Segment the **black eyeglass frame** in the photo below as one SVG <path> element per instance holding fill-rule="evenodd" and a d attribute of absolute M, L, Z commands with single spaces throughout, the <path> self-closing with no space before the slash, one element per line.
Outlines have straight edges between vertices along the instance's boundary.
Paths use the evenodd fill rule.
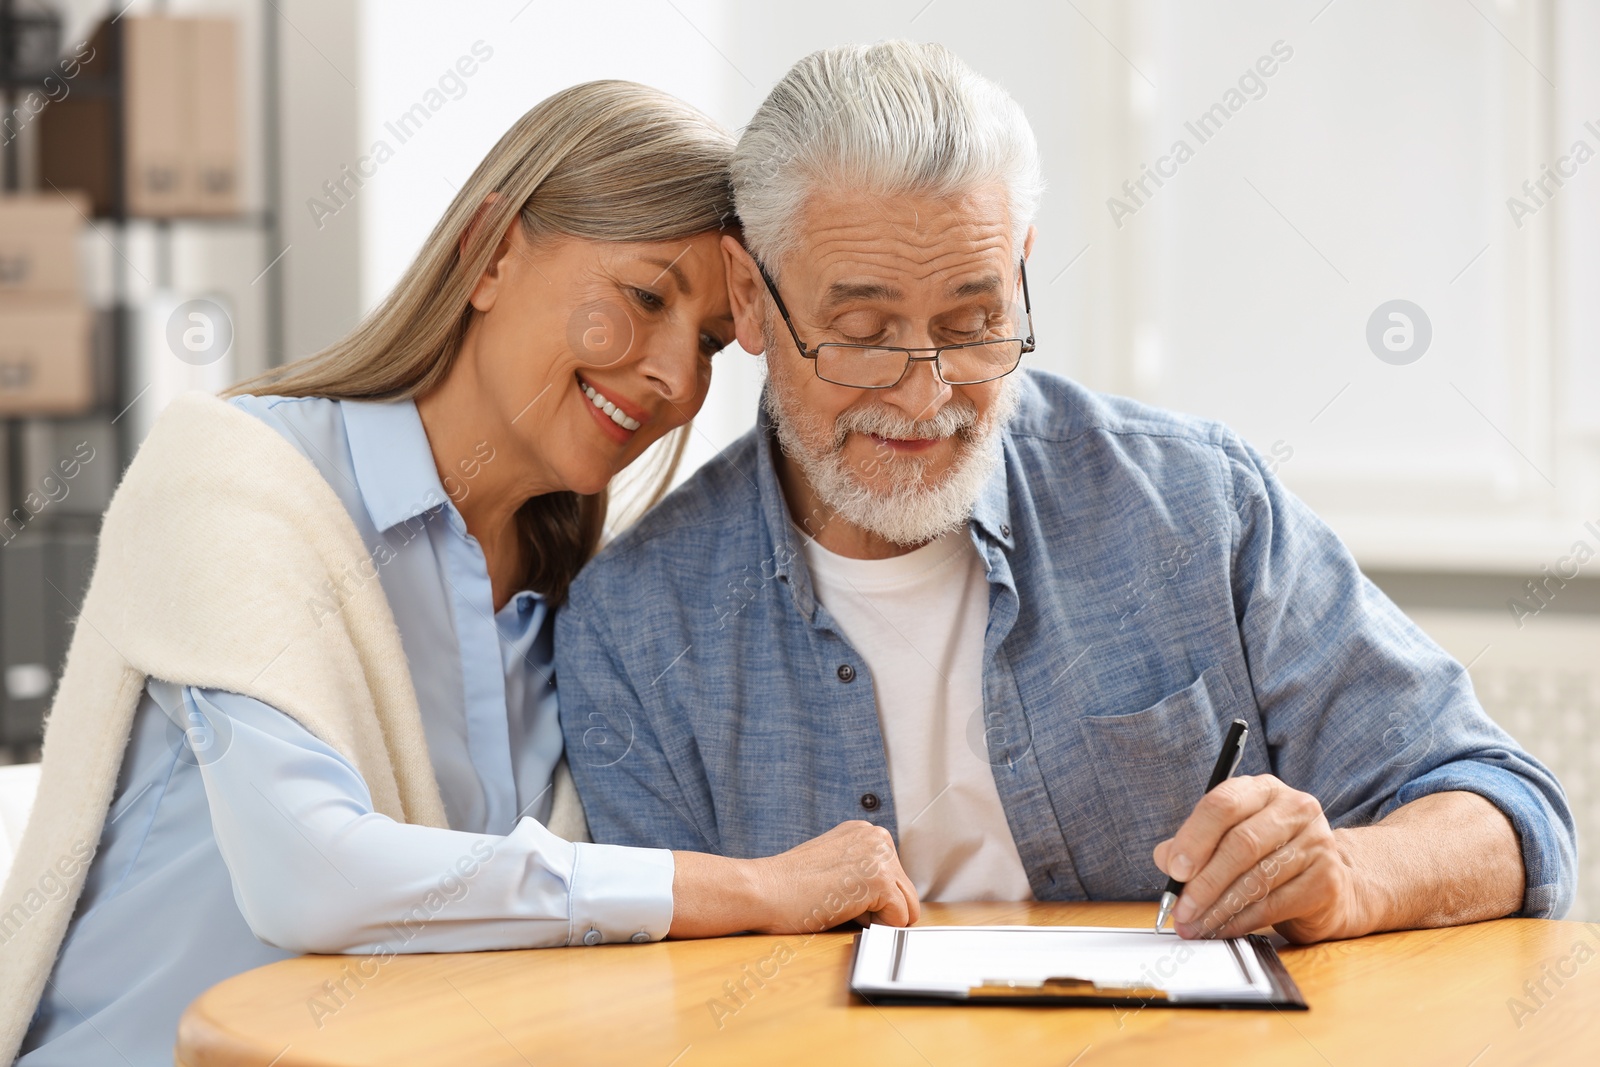
<path fill-rule="evenodd" d="M 910 348 L 888 345 L 868 345 L 833 342 L 824 342 L 809 349 L 801 339 L 774 282 L 762 264 L 757 263 L 758 269 L 784 321 L 801 356 L 812 361 L 818 377 L 833 384 L 860 389 L 880 389 L 893 388 L 902 382 L 916 362 L 932 362 L 940 381 L 953 386 L 976 385 L 1006 377 L 1020 367 L 1022 356 L 1035 351 L 1035 335 L 1031 317 L 1031 305 L 1024 259 L 1019 259 L 1019 270 L 1027 322 L 1027 336 L 1002 338 L 933 347 Z M 823 376 L 817 361 L 823 347 L 863 350 L 896 351 L 906 354 L 906 361 L 901 374 L 894 382 L 883 385 L 866 386 L 834 381 Z M 1015 364 L 1003 373 L 975 381 L 950 382 L 944 375 L 940 357 L 946 351 L 977 347 L 1009 342 L 1020 342 L 1022 346 Z M 921 356 L 913 353 L 933 353 Z"/>

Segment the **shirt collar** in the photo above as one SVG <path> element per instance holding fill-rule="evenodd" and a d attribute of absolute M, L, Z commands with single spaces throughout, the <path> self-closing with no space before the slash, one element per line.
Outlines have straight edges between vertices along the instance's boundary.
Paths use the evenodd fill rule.
<path fill-rule="evenodd" d="M 790 521 L 787 505 L 776 471 L 776 432 L 764 399 L 758 406 L 756 429 L 757 445 L 756 477 L 761 511 L 773 548 L 772 565 L 774 577 L 787 581 L 798 575 L 804 588 L 803 600 L 809 601 L 811 597 L 809 578 L 802 564 L 795 568 L 799 551 L 797 535 Z"/>
<path fill-rule="evenodd" d="M 999 444 L 1002 454 L 975 503 L 971 518 L 971 524 L 993 541 L 1008 550 L 1014 547 L 1014 533 L 1011 521 L 1009 487 L 1007 471 L 1007 454 L 1010 449 L 1009 429 L 1002 432 Z"/>
<path fill-rule="evenodd" d="M 358 488 L 371 520 L 380 533 L 400 523 L 446 504 L 449 500 L 440 482 L 428 438 L 413 399 L 390 401 L 342 401 L 347 440 Z"/>
<path fill-rule="evenodd" d="M 764 400 L 758 407 L 756 428 L 757 446 L 756 477 L 762 514 L 773 550 L 771 566 L 774 576 L 789 585 L 801 610 L 810 618 L 815 606 L 815 595 L 808 570 L 800 556 L 799 534 L 789 512 L 776 471 L 776 452 L 779 447 L 776 430 Z M 1003 455 L 975 503 L 969 525 L 1006 550 L 1014 547 L 1014 532 L 1011 524 L 1007 464 Z M 1009 430 L 1002 433 L 1001 450 L 1009 451 Z"/>

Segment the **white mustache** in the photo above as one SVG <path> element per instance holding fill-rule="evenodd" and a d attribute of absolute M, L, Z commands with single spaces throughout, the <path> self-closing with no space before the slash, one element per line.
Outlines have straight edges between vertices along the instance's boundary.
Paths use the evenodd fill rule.
<path fill-rule="evenodd" d="M 836 418 L 834 432 L 834 451 L 842 448 L 848 434 L 854 432 L 888 439 L 909 440 L 933 440 L 956 436 L 969 437 L 978 424 L 977 407 L 969 401 L 953 399 L 929 419 L 917 420 L 909 418 L 885 406 L 876 406 L 856 411 L 848 411 Z"/>

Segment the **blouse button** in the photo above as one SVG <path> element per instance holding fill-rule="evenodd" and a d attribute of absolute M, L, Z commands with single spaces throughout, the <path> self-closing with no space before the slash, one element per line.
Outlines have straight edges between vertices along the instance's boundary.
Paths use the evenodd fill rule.
<path fill-rule="evenodd" d="M 650 941 L 650 935 L 646 932 L 642 930 L 633 934 L 630 939 L 631 943 L 640 944 Z"/>
<path fill-rule="evenodd" d="M 874 811 L 879 807 L 880 803 L 879 797 L 875 794 L 870 792 L 862 795 L 860 799 L 860 803 L 863 808 L 868 811 Z"/>
<path fill-rule="evenodd" d="M 848 683 L 852 682 L 856 675 L 854 667 L 847 663 L 840 665 L 837 669 L 837 676 L 841 682 Z"/>
<path fill-rule="evenodd" d="M 598 929 L 592 928 L 585 933 L 582 939 L 584 945 L 589 946 L 594 946 L 600 944 L 603 940 L 603 935 Z"/>

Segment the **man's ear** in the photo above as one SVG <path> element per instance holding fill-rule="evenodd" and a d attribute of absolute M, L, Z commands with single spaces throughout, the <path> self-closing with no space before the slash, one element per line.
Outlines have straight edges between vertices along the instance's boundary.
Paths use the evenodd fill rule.
<path fill-rule="evenodd" d="M 755 260 L 741 242 L 731 235 L 724 235 L 720 241 L 725 264 L 731 309 L 735 326 L 735 336 L 742 348 L 753 354 L 762 354 L 764 347 L 763 324 L 765 299 L 765 287 Z"/>
<path fill-rule="evenodd" d="M 1022 251 L 1022 257 L 1025 261 L 1031 258 L 1031 254 L 1037 234 L 1037 228 L 1031 224 L 1025 235 Z M 1022 280 L 1019 272 L 1015 287 L 1014 299 L 1020 302 L 1023 296 L 1022 289 Z"/>

